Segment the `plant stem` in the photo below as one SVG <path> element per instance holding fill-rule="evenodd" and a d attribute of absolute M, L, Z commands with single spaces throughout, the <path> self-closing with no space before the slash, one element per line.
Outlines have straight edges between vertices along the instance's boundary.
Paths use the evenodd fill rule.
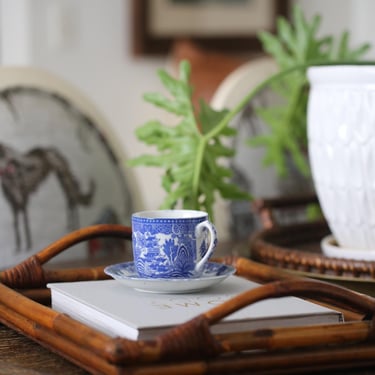
<path fill-rule="evenodd" d="M 204 154 L 207 142 L 207 140 L 204 136 L 200 136 L 200 141 L 198 145 L 197 154 L 195 160 L 195 164 L 193 178 L 193 192 L 192 190 L 193 197 L 193 201 L 196 202 L 199 207 L 198 201 L 199 187 L 199 180 L 200 180 Z"/>

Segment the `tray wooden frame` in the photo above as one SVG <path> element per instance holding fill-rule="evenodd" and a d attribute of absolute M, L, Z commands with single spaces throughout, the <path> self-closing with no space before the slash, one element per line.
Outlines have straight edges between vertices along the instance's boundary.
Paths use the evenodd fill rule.
<path fill-rule="evenodd" d="M 94 374 L 182 374 L 237 373 L 253 371 L 260 373 L 296 373 L 306 371 L 357 368 L 375 365 L 375 349 L 373 320 L 375 309 L 375 299 L 326 282 L 295 277 L 283 271 L 242 258 L 228 256 L 215 260 L 236 266 L 237 274 L 265 284 L 255 289 L 247 291 L 150 341 L 134 341 L 121 338 L 112 338 L 46 306 L 39 301 L 49 299 L 45 283 L 60 281 L 95 280 L 106 278 L 102 267 L 96 268 L 65 270 L 43 269 L 44 263 L 74 244 L 94 237 L 107 236 L 131 239 L 131 229 L 125 226 L 103 224 L 81 229 L 67 235 L 15 267 L 0 273 L 0 322 L 18 331 L 90 372 Z M 249 304 L 268 298 L 277 298 L 290 295 L 315 300 L 342 310 L 348 321 L 339 324 L 256 330 L 247 332 L 213 335 L 210 331 L 210 326 L 237 310 Z"/>

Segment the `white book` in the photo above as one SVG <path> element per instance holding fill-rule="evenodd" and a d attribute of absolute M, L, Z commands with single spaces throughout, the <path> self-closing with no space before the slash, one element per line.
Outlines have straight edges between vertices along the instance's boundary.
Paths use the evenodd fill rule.
<path fill-rule="evenodd" d="M 60 283 L 51 283 L 47 285 L 51 290 L 52 308 L 113 337 L 119 336 L 134 340 L 144 340 L 154 338 L 168 329 L 191 319 L 242 292 L 260 286 L 256 283 L 236 276 L 231 276 L 219 284 L 198 293 L 182 294 L 158 294 L 141 292 L 127 287 L 115 280 L 91 281 Z M 227 317 L 217 324 L 210 327 L 213 333 L 237 332 L 254 329 L 317 324 L 329 324 L 343 322 L 342 313 L 296 297 L 283 297 L 258 302 L 242 309 Z"/>

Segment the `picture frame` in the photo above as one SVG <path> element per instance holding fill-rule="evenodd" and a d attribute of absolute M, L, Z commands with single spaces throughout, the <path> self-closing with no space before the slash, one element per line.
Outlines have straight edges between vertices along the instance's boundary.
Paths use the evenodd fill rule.
<path fill-rule="evenodd" d="M 288 0 L 143 0 L 132 0 L 133 37 L 132 42 L 133 55 L 138 56 L 164 55 L 169 52 L 175 40 L 192 40 L 202 48 L 224 52 L 239 53 L 256 53 L 261 51 L 261 44 L 256 35 L 259 30 L 265 30 L 273 32 L 275 28 L 277 16 L 288 16 L 289 7 Z"/>

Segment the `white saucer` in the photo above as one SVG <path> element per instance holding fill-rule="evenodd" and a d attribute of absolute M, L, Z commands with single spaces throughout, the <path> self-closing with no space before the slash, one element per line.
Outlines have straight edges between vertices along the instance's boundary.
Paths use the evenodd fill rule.
<path fill-rule="evenodd" d="M 371 250 L 355 249 L 340 247 L 332 235 L 328 235 L 322 239 L 321 244 L 322 251 L 326 256 L 330 257 L 350 259 L 354 260 L 363 261 L 375 261 L 375 250 Z"/>
<path fill-rule="evenodd" d="M 187 293 L 196 292 L 210 287 L 219 283 L 236 272 L 233 266 L 210 262 L 207 263 L 204 268 L 203 273 L 199 278 L 183 278 L 167 279 L 159 278 L 155 279 L 149 278 L 143 278 L 139 277 L 136 270 L 133 262 L 126 262 L 107 266 L 104 270 L 105 273 L 127 286 L 144 292 L 161 293 Z"/>

